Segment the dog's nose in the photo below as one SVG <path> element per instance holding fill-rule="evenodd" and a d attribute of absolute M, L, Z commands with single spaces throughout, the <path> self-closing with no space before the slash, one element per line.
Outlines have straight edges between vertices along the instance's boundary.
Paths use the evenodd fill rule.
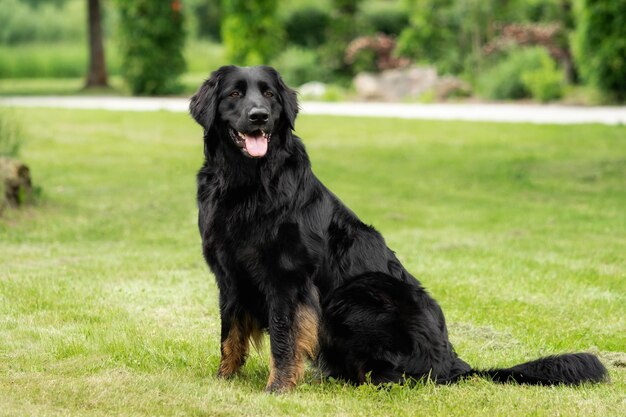
<path fill-rule="evenodd" d="M 248 115 L 249 121 L 255 124 L 262 124 L 267 122 L 269 118 L 269 114 L 267 110 L 260 108 L 254 108 L 252 109 L 251 109 Z"/>

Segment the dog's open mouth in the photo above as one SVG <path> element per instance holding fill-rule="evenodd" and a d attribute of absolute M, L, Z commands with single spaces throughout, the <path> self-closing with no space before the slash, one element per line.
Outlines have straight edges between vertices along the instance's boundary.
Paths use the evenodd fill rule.
<path fill-rule="evenodd" d="M 257 158 L 263 157 L 267 152 L 271 136 L 271 133 L 264 132 L 263 130 L 257 130 L 250 133 L 245 133 L 237 131 L 231 128 L 229 129 L 231 137 L 235 143 L 242 151 L 246 155 L 250 157 Z"/>

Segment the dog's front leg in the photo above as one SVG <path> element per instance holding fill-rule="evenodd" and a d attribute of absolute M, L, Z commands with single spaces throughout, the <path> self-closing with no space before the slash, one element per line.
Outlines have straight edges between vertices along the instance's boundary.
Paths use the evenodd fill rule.
<path fill-rule="evenodd" d="M 256 322 L 246 313 L 240 309 L 236 308 L 226 308 L 225 303 L 221 303 L 221 358 L 218 373 L 218 377 L 229 377 L 238 371 L 242 367 L 246 360 L 249 352 L 249 346 L 251 341 L 258 345 L 261 339 L 262 333 Z"/>
<path fill-rule="evenodd" d="M 288 390 L 294 387 L 304 374 L 305 360 L 313 358 L 317 355 L 319 319 L 319 307 L 316 300 L 293 303 L 284 299 L 271 305 L 269 329 L 271 349 L 270 362 L 270 375 L 265 390 L 269 392 L 279 392 Z"/>

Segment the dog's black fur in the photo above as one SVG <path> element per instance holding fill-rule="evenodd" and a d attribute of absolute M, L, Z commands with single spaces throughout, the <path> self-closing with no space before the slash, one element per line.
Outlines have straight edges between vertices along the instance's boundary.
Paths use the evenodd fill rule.
<path fill-rule="evenodd" d="M 204 129 L 204 163 L 197 176 L 198 186 L 199 223 L 204 257 L 217 278 L 221 319 L 221 359 L 218 376 L 226 377 L 238 371 L 245 361 L 250 340 L 255 340 L 264 331 L 269 331 L 271 354 L 270 375 L 266 390 L 281 391 L 293 387 L 302 375 L 305 359 L 310 358 L 327 375 L 359 383 L 369 380 L 378 383 L 425 377 L 443 384 L 472 374 L 485 375 L 499 382 L 512 381 L 531 384 L 573 384 L 604 381 L 608 372 L 595 356 L 585 353 L 552 356 L 506 369 L 476 371 L 458 357 L 449 341 L 443 313 L 438 304 L 402 265 L 377 231 L 364 223 L 319 181 L 313 173 L 302 141 L 292 133 L 298 109 L 296 93 L 287 87 L 273 67 L 227 67 L 216 70 L 191 99 L 190 113 Z"/>

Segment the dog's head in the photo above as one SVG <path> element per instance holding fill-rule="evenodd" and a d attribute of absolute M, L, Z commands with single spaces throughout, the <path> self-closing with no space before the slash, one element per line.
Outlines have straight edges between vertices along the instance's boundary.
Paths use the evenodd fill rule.
<path fill-rule="evenodd" d="M 204 127 L 206 133 L 205 137 L 212 137 L 211 132 L 217 137 L 209 140 L 215 140 L 219 137 L 229 137 L 229 146 L 239 149 L 242 154 L 251 158 L 263 158 L 267 153 L 272 137 L 293 130 L 298 109 L 298 105 L 295 91 L 287 87 L 276 70 L 266 66 L 247 67 L 225 66 L 212 73 L 211 77 L 203 83 L 190 102 L 190 113 L 198 123 Z"/>

